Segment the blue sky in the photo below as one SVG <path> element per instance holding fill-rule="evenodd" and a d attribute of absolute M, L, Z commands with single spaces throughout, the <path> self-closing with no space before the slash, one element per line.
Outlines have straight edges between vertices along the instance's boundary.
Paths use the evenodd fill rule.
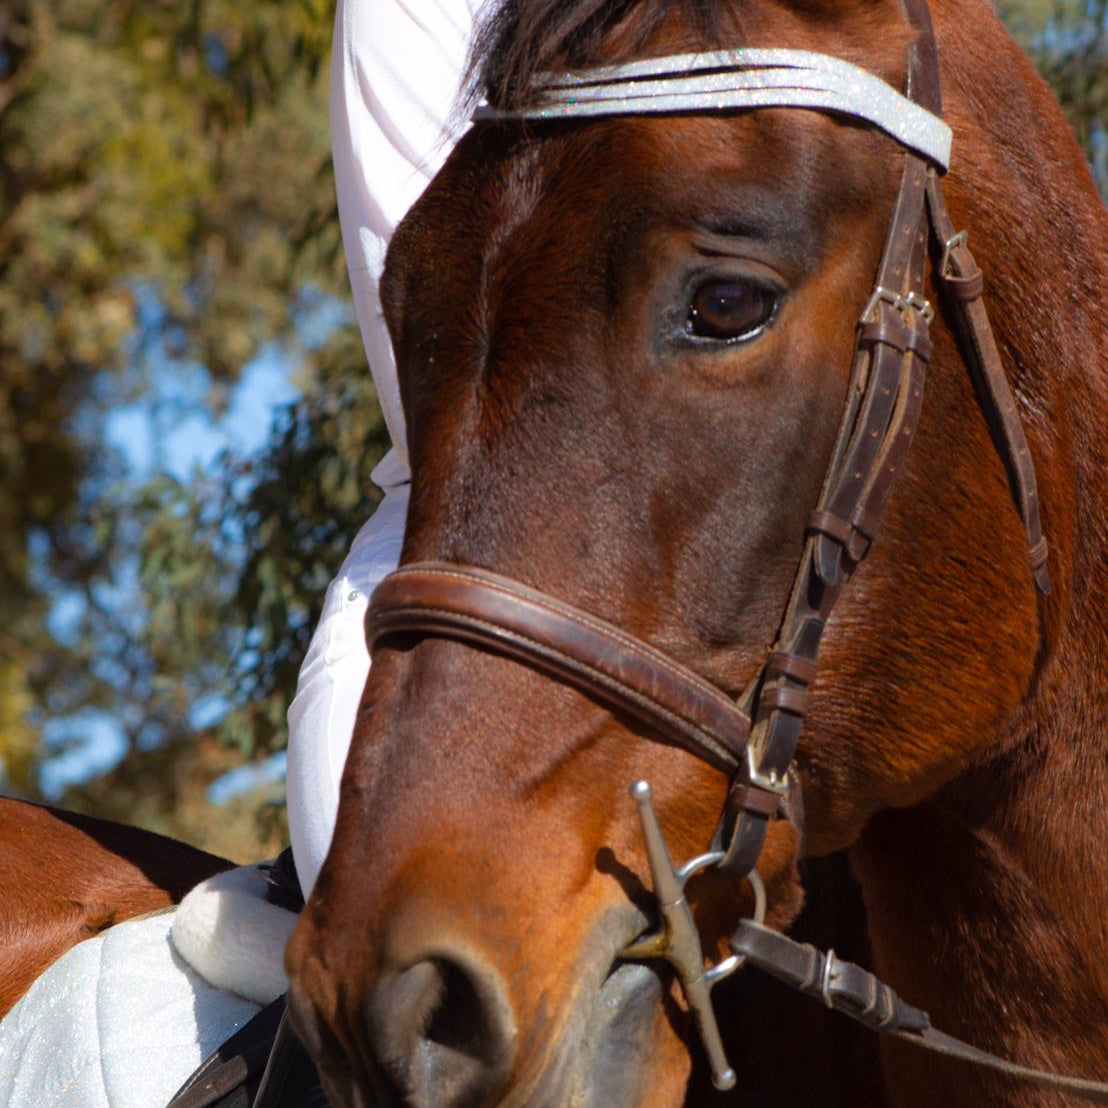
<path fill-rule="evenodd" d="M 296 400 L 300 394 L 293 382 L 293 368 L 285 354 L 275 346 L 266 349 L 247 366 L 233 390 L 225 416 L 215 421 L 203 409 L 207 380 L 203 370 L 183 371 L 172 384 L 160 384 L 157 396 L 117 408 L 107 416 L 105 431 L 108 441 L 124 454 L 137 480 L 162 471 L 185 481 L 196 468 L 208 469 L 220 452 L 229 448 L 239 455 L 258 452 L 267 440 L 276 411 Z M 196 408 L 167 428 L 159 428 L 158 407 Z"/>

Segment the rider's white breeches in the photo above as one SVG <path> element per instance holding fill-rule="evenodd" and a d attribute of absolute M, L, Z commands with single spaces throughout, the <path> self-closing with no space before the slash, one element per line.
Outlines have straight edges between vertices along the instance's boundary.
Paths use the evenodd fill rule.
<path fill-rule="evenodd" d="M 353 730 L 357 710 L 371 663 L 365 643 L 364 620 L 369 595 L 378 582 L 398 564 L 410 486 L 405 483 L 389 491 L 375 514 L 360 530 L 340 571 L 327 590 L 322 613 L 299 674 L 297 693 L 288 713 L 289 745 L 287 779 L 288 817 L 295 864 L 305 896 L 311 891 L 329 847 L 337 813 L 339 786 Z"/>
<path fill-rule="evenodd" d="M 408 474 L 406 440 L 394 360 L 380 305 L 379 282 L 391 233 L 442 164 L 461 131 L 454 116 L 476 11 L 483 0 L 339 0 L 333 41 L 331 83 L 331 136 L 343 242 L 360 328 L 380 402 L 394 447 L 372 476 L 387 491 L 384 502 L 359 533 L 337 578 L 328 590 L 323 613 L 300 672 L 297 694 L 289 713 L 288 774 L 288 816 L 295 863 L 306 896 L 313 887 L 330 844 L 337 808 L 339 783 L 369 665 L 362 626 L 369 592 L 398 562 L 406 511 Z"/>

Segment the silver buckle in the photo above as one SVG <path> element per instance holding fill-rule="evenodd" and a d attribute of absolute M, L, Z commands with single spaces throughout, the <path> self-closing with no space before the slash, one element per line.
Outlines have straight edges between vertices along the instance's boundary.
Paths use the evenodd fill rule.
<path fill-rule="evenodd" d="M 652 800 L 652 789 L 646 781 L 638 781 L 631 787 L 631 794 L 638 806 L 655 895 L 663 917 L 659 929 L 639 938 L 622 951 L 618 957 L 631 960 L 664 959 L 675 968 L 689 1008 L 693 1015 L 711 1068 L 713 1083 L 718 1090 L 734 1088 L 736 1076 L 727 1059 L 710 997 L 711 988 L 741 968 L 746 958 L 734 955 L 707 969 L 696 925 L 684 894 L 684 885 L 693 875 L 723 860 L 725 852 L 715 851 L 697 856 L 678 869 L 674 867 Z M 755 895 L 754 922 L 763 923 L 766 907 L 765 887 L 755 869 L 747 876 Z"/>
<path fill-rule="evenodd" d="M 746 746 L 747 774 L 747 783 L 775 794 L 780 797 L 787 797 L 791 784 L 788 770 L 779 775 L 777 771 L 772 769 L 765 773 L 756 761 L 755 746 L 754 742 L 748 742 Z"/>
<path fill-rule="evenodd" d="M 829 1009 L 834 1010 L 835 1007 L 831 989 L 836 957 L 833 949 L 828 949 L 825 958 L 820 984 L 820 995 L 825 1005 Z"/>
<path fill-rule="evenodd" d="M 876 286 L 871 295 L 861 316 L 861 323 L 871 321 L 871 317 L 875 317 L 875 312 L 879 303 L 885 302 L 899 311 L 901 298 L 899 293 L 881 286 Z"/>
<path fill-rule="evenodd" d="M 945 242 L 939 268 L 939 275 L 941 279 L 946 280 L 953 276 L 950 267 L 952 253 L 956 248 L 968 246 L 968 231 L 964 230 L 956 233 Z"/>
<path fill-rule="evenodd" d="M 899 309 L 903 317 L 908 309 L 912 309 L 918 312 L 924 320 L 925 324 L 930 324 L 934 317 L 934 309 L 928 300 L 921 294 L 913 292 L 906 297 L 901 297 Z"/>
<path fill-rule="evenodd" d="M 887 303 L 895 309 L 901 317 L 903 323 L 908 326 L 907 314 L 911 310 L 917 311 L 923 318 L 926 324 L 930 324 L 934 316 L 934 309 L 922 294 L 913 291 L 906 296 L 882 286 L 876 286 L 861 316 L 861 323 L 875 321 L 876 308 L 881 303 Z"/>

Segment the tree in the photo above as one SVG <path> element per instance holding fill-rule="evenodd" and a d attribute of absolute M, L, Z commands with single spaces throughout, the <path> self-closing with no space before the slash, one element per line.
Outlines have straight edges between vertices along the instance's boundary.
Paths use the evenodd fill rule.
<path fill-rule="evenodd" d="M 330 40 L 330 4 L 295 2 L 18 0 L 0 10 L 0 535 L 0 750 L 10 787 L 35 795 L 44 721 L 70 718 L 77 733 L 92 708 L 121 720 L 133 750 L 191 738 L 190 710 L 205 696 L 250 697 L 238 715 L 242 747 L 272 746 L 279 710 L 241 663 L 245 642 L 271 679 L 287 688 L 326 575 L 353 525 L 335 505 L 363 519 L 371 503 L 367 473 L 384 440 L 360 348 L 349 324 L 317 349 L 304 346 L 299 323 L 315 302 L 347 296 L 329 168 L 324 63 Z M 188 489 L 163 480 L 141 489 L 128 482 L 125 461 L 102 440 L 105 416 L 116 404 L 149 394 L 162 379 L 191 374 L 205 384 L 196 403 L 218 413 L 241 370 L 268 343 L 300 361 L 305 405 L 287 416 L 255 481 L 237 458 Z M 339 512 L 313 527 L 317 546 L 300 571 L 285 561 L 310 512 L 283 531 L 276 488 L 267 493 L 275 516 L 265 519 L 251 498 L 266 496 L 267 480 L 315 482 L 316 512 Z M 343 431 L 332 433 L 335 390 L 346 405 Z M 260 603 L 246 618 L 241 605 Z"/>
<path fill-rule="evenodd" d="M 1001 14 L 1014 36 L 1029 53 L 1039 70 L 1053 88 L 1089 161 L 1103 196 L 1108 196 L 1108 0 L 1001 0 Z"/>

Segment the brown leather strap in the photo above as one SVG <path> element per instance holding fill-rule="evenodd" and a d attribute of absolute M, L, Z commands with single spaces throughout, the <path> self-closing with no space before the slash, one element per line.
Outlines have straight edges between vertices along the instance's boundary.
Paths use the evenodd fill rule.
<path fill-rule="evenodd" d="M 953 291 L 949 303 L 963 352 L 968 364 L 997 450 L 1005 466 L 1013 499 L 1024 523 L 1028 538 L 1029 558 L 1036 584 L 1042 594 L 1050 594 L 1050 584 L 1046 561 L 1046 543 L 1042 531 L 1035 469 L 983 300 L 980 295 L 967 295 L 980 284 L 980 271 L 969 249 L 966 235 L 957 233 L 947 210 L 939 177 L 931 172 L 927 187 L 927 197 L 934 234 L 942 251 L 938 283 Z"/>
<path fill-rule="evenodd" d="M 814 680 L 817 672 L 817 667 L 814 662 L 791 654 L 776 652 L 771 654 L 766 664 L 766 675 L 781 675 L 791 678 L 797 682 L 806 686 L 811 684 Z"/>
<path fill-rule="evenodd" d="M 815 669 L 824 626 L 850 573 L 869 551 L 887 501 L 913 438 L 922 404 L 925 365 L 932 351 L 926 328 L 933 312 L 922 296 L 927 255 L 926 191 L 930 168 L 922 158 L 907 151 L 891 223 L 871 294 L 859 321 L 858 338 L 847 394 L 847 402 L 818 504 L 808 523 L 808 537 L 774 646 L 774 652 L 805 660 Z M 786 779 L 803 724 L 805 683 L 767 665 L 746 693 L 754 705 L 748 773 L 761 784 Z M 936 51 L 924 0 L 906 0 L 906 10 L 919 33 L 908 51 L 907 95 L 936 113 L 941 109 Z M 734 810 L 729 804 L 713 842 L 726 852 L 721 868 L 737 875 L 745 874 L 756 862 L 769 823 L 757 813 Z"/>
<path fill-rule="evenodd" d="M 735 781 L 729 792 L 728 804 L 736 811 L 740 810 L 759 815 L 765 819 L 773 818 L 780 813 L 782 806 L 781 798 L 764 790 L 752 787 L 740 781 Z"/>
<path fill-rule="evenodd" d="M 909 48 L 909 62 L 906 93 L 912 100 L 936 115 L 942 116 L 941 85 L 937 45 L 934 37 L 932 20 L 926 0 L 900 0 L 907 19 L 917 35 Z"/>
<path fill-rule="evenodd" d="M 917 332 L 923 340 L 900 344 L 858 342 L 850 387 L 862 393 L 856 414 L 848 410 L 814 518 L 852 521 L 859 509 L 872 520 L 879 518 L 904 454 L 911 442 L 922 399 L 923 362 L 914 347 L 925 348 L 927 316 L 920 313 L 925 225 L 924 198 L 928 168 L 920 158 L 906 153 L 901 184 L 873 292 L 859 323 L 859 340 L 868 326 L 884 333 Z M 855 563 L 867 554 L 870 541 L 864 536 L 853 536 L 844 543 L 825 533 L 815 544 L 816 571 L 826 586 L 838 582 L 851 567 L 842 565 L 844 556 Z M 908 316 L 916 325 L 906 326 Z"/>
<path fill-rule="evenodd" d="M 803 718 L 807 712 L 807 690 L 805 686 L 795 687 L 785 683 L 781 683 L 768 690 L 759 698 L 758 705 L 760 712 L 781 711 Z"/>
<path fill-rule="evenodd" d="M 472 642 L 526 663 L 575 686 L 615 708 L 625 710 L 672 741 L 688 749 L 732 777 L 741 767 L 750 726 L 747 716 L 721 690 L 651 646 L 595 616 L 489 571 L 450 564 L 426 562 L 407 565 L 385 578 L 373 593 L 365 623 L 370 648 L 385 635 L 403 632 L 432 633 Z"/>
<path fill-rule="evenodd" d="M 292 1029 L 287 1008 L 281 1018 L 268 1059 L 251 1108 L 330 1108 L 330 1103 L 321 1085 L 314 1061 Z"/>
<path fill-rule="evenodd" d="M 806 995 L 822 999 L 826 1006 L 850 1016 L 875 1030 L 904 1030 L 921 1031 L 931 1025 L 927 1013 L 906 1003 L 889 987 L 861 967 L 835 957 L 833 952 L 824 954 L 812 945 L 799 943 L 778 932 L 750 920 L 743 920 L 728 944 L 733 953 Z"/>
<path fill-rule="evenodd" d="M 810 515 L 806 531 L 811 534 L 823 534 L 834 540 L 844 547 L 849 543 L 853 536 L 854 530 L 853 524 L 826 510 L 816 510 Z"/>
<path fill-rule="evenodd" d="M 965 277 L 960 277 L 949 275 L 942 279 L 944 288 L 959 300 L 968 302 L 981 298 L 984 290 L 984 275 L 979 269 L 976 273 Z"/>
<path fill-rule="evenodd" d="M 819 999 L 828 1007 L 858 1021 L 876 1032 L 887 1032 L 917 1046 L 1013 1077 L 1101 1104 L 1108 1104 L 1108 1084 L 1024 1067 L 963 1042 L 932 1027 L 928 1013 L 903 1001 L 894 990 L 864 968 L 836 957 L 832 950 L 825 954 L 809 944 L 801 944 L 752 920 L 743 921 L 730 941 L 731 952 L 745 959 L 746 963 L 764 971 L 803 994 Z"/>
<path fill-rule="evenodd" d="M 933 351 L 929 336 L 924 332 L 888 323 L 868 322 L 862 324 L 859 331 L 859 341 L 868 344 L 882 343 L 902 352 L 910 350 L 926 361 L 930 361 Z"/>
<path fill-rule="evenodd" d="M 1006 1060 L 968 1044 L 934 1028 L 928 1028 L 919 1032 L 893 1031 L 894 1036 L 924 1049 L 992 1070 L 998 1073 L 1099 1104 L 1108 1104 L 1108 1083 L 1038 1070 Z"/>

